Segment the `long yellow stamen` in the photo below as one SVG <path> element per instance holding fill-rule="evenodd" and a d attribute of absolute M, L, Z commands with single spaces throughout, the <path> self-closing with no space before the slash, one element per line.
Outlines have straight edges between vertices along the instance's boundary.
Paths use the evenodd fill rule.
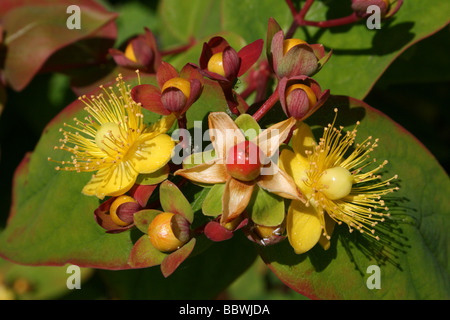
<path fill-rule="evenodd" d="M 126 158 L 128 151 L 146 128 L 141 110 L 141 106 L 132 100 L 129 88 L 125 84 L 120 74 L 116 79 L 117 94 L 112 86 L 107 89 L 100 85 L 102 92 L 96 96 L 83 96 L 78 99 L 85 104 L 84 110 L 88 113 L 83 122 L 74 117 L 74 124 L 68 124 L 64 123 L 64 127 L 60 129 L 64 139 L 60 139 L 61 145 L 54 148 L 73 153 L 70 161 L 59 161 L 49 158 L 49 160 L 61 164 L 55 170 L 90 172 L 99 170 L 121 162 Z"/>
<path fill-rule="evenodd" d="M 324 216 L 325 212 L 339 224 L 346 223 L 351 233 L 355 229 L 362 233 L 366 233 L 378 240 L 374 228 L 379 222 L 383 222 L 389 215 L 389 211 L 381 197 L 399 189 L 395 186 L 391 186 L 391 181 L 398 178 L 396 175 L 384 181 L 376 173 L 386 165 L 387 161 L 368 171 L 361 172 L 376 161 L 376 159 L 371 160 L 370 154 L 378 145 L 378 138 L 372 142 L 372 137 L 369 137 L 361 143 L 356 145 L 354 150 L 347 157 L 346 155 L 354 144 L 359 123 L 357 123 L 353 130 L 343 134 L 343 126 L 338 129 L 334 127 L 338 109 L 334 109 L 336 113 L 333 123 L 324 128 L 324 135 L 311 151 L 306 152 L 310 165 L 305 182 L 313 191 L 309 198 L 309 203 L 315 206 L 320 214 L 324 236 L 330 238 L 326 232 Z M 350 173 L 351 191 L 338 189 L 347 187 L 349 177 Z M 343 179 L 347 181 L 338 181 Z"/>

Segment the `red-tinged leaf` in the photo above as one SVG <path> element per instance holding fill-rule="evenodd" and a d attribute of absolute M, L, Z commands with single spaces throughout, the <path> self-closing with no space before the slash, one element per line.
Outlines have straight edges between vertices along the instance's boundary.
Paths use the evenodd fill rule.
<path fill-rule="evenodd" d="M 230 80 L 232 81 L 236 78 L 239 71 L 240 61 L 239 57 L 236 51 L 231 47 L 227 47 L 223 52 L 223 68 L 225 73 L 225 77 Z"/>
<path fill-rule="evenodd" d="M 228 41 L 224 38 L 220 36 L 218 36 L 211 38 L 208 42 L 208 47 L 211 48 L 212 54 L 214 54 L 219 52 L 223 52 L 229 45 Z"/>
<path fill-rule="evenodd" d="M 172 274 L 178 267 L 191 253 L 194 248 L 196 241 L 195 237 L 191 239 L 191 240 L 179 249 L 173 252 L 169 255 L 165 257 L 161 264 L 161 269 L 162 273 L 166 278 Z"/>
<path fill-rule="evenodd" d="M 202 92 L 202 88 L 203 88 L 202 84 L 200 80 L 194 78 L 190 80 L 190 89 L 191 89 L 189 98 L 187 102 L 186 103 L 185 107 L 182 111 L 182 113 L 185 113 L 189 108 L 200 96 Z"/>
<path fill-rule="evenodd" d="M 163 104 L 161 100 L 161 94 L 159 89 L 155 86 L 147 84 L 141 84 L 143 85 L 138 85 L 134 87 L 131 91 L 131 95 L 134 101 L 142 104 L 142 107 L 148 110 L 161 115 L 169 115 L 171 112 L 166 109 Z"/>
<path fill-rule="evenodd" d="M 182 215 L 186 220 L 192 223 L 194 216 L 192 208 L 190 204 L 186 198 L 176 185 L 171 182 L 167 180 L 160 185 L 160 199 L 161 205 L 164 211 Z"/>
<path fill-rule="evenodd" d="M 70 44 L 88 37 L 117 17 L 117 14 L 107 12 L 96 5 L 92 5 L 92 1 L 83 1 L 80 5 L 82 29 L 69 29 L 66 22 L 69 16 L 66 12 L 68 5 L 64 3 L 56 3 L 49 1 L 53 5 L 46 5 L 41 3 L 12 8 L 2 15 L 2 24 L 6 34 L 4 41 L 7 51 L 4 64 L 4 75 L 9 85 L 16 90 L 22 90 L 31 80 L 53 53 Z"/>
<path fill-rule="evenodd" d="M 273 36 L 270 48 L 271 55 L 271 60 L 269 60 L 269 61 L 273 68 L 276 73 L 278 69 L 278 65 L 280 61 L 283 57 L 283 48 L 284 34 L 282 30 L 278 32 Z"/>
<path fill-rule="evenodd" d="M 143 234 L 135 244 L 132 249 L 128 260 L 129 265 L 134 268 L 144 268 L 153 266 L 161 264 L 164 259 L 168 256 L 168 254 L 161 252 L 152 246 L 152 245 L 148 236 L 149 235 Z"/>
<path fill-rule="evenodd" d="M 78 70 L 97 65 L 101 65 L 103 66 L 108 63 L 108 56 L 110 48 L 112 48 L 116 40 L 117 34 L 117 27 L 115 21 L 111 21 L 96 31 L 82 39 L 66 46 L 58 50 L 49 57 L 39 71 L 40 73 L 55 72 L 63 72 L 68 74 L 78 72 Z"/>
<path fill-rule="evenodd" d="M 233 237 L 233 231 L 227 229 L 218 222 L 216 221 L 211 221 L 206 225 L 204 229 L 204 233 L 208 239 L 212 240 L 217 242 L 227 240 Z"/>
<path fill-rule="evenodd" d="M 281 27 L 280 26 L 276 20 L 271 17 L 269 19 L 267 32 L 266 39 L 266 53 L 269 63 L 271 63 L 272 59 L 272 51 L 271 53 L 272 40 L 276 33 L 282 31 Z"/>
<path fill-rule="evenodd" d="M 202 75 L 199 72 L 197 67 L 190 63 L 185 64 L 183 67 L 180 71 L 180 77 L 186 79 L 190 80 L 197 79 L 202 85 L 204 80 L 204 79 Z"/>
<path fill-rule="evenodd" d="M 149 185 L 135 184 L 129 192 L 132 197 L 138 202 L 141 207 L 145 207 L 147 204 L 150 197 L 154 191 L 156 189 L 157 185 Z"/>
<path fill-rule="evenodd" d="M 179 76 L 178 71 L 170 64 L 162 60 L 161 64 L 158 69 L 156 75 L 158 84 L 160 89 L 162 89 L 165 83 L 166 82 L 171 79 Z"/>
<path fill-rule="evenodd" d="M 151 209 L 145 209 L 135 213 L 134 218 L 134 222 L 137 228 L 144 233 L 147 233 L 148 231 L 149 226 L 152 221 L 158 214 L 162 213 L 162 211 Z"/>
<path fill-rule="evenodd" d="M 259 39 L 244 47 L 238 52 L 238 56 L 240 57 L 241 61 L 240 68 L 238 73 L 238 77 L 242 76 L 252 65 L 254 65 L 261 55 L 262 50 L 264 45 L 264 41 L 261 39 Z"/>

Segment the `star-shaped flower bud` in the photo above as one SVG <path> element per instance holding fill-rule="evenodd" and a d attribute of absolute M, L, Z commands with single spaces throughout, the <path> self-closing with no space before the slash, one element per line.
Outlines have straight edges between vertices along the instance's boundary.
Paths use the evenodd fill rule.
<path fill-rule="evenodd" d="M 238 52 L 233 48 L 229 44 L 223 37 L 213 37 L 206 43 L 204 43 L 202 52 L 199 60 L 200 72 L 207 77 L 214 80 L 225 83 L 234 83 L 236 79 L 246 73 L 251 66 L 257 61 L 261 54 L 263 46 L 263 40 L 259 39 L 244 47 Z"/>
<path fill-rule="evenodd" d="M 158 49 L 154 35 L 148 28 L 145 28 L 145 33 L 137 36 L 128 41 L 127 45 L 124 51 L 122 51 L 112 48 L 109 51 L 117 65 L 134 70 L 138 69 L 144 72 L 151 73 L 155 73 L 161 63 L 161 55 Z"/>
<path fill-rule="evenodd" d="M 279 79 L 286 77 L 293 77 L 301 75 L 311 76 L 317 73 L 329 59 L 331 55 L 331 50 L 327 55 L 322 44 L 310 44 L 300 39 L 285 39 L 284 33 L 278 23 L 270 17 L 267 35 L 266 52 L 269 63 Z"/>
<path fill-rule="evenodd" d="M 157 77 L 158 87 L 150 84 L 142 84 L 134 87 L 131 91 L 131 95 L 134 101 L 140 104 L 144 108 L 158 114 L 164 115 L 175 114 L 178 118 L 184 114 L 189 108 L 199 97 L 202 91 L 202 84 L 203 78 L 199 72 L 194 67 L 189 64 L 185 65 L 179 73 L 173 66 L 168 63 L 163 61 L 160 66 L 156 75 Z"/>

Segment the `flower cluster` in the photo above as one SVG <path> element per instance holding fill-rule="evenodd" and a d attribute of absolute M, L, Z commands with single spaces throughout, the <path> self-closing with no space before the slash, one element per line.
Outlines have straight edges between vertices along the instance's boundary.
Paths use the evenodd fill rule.
<path fill-rule="evenodd" d="M 151 31 L 130 40 L 124 52 L 110 50 L 114 60 L 121 66 L 138 69 L 138 85 L 131 87 L 119 74 L 115 87 L 102 87 L 95 95 L 79 97 L 86 113 L 83 119 L 75 118 L 73 124 L 64 124 L 60 145 L 54 148 L 71 153 L 70 160 L 49 160 L 58 163 L 57 171 L 93 172 L 92 177 L 81 191 L 85 195 L 98 197 L 102 202 L 94 212 L 95 220 L 107 233 L 119 233 L 135 227 L 144 234 L 134 245 L 129 257 L 130 267 L 144 267 L 160 265 L 164 276 L 169 276 L 193 252 L 197 237 L 204 236 L 213 241 L 228 240 L 237 230 L 242 230 L 250 240 L 262 245 L 274 244 L 287 238 L 297 255 L 306 252 L 319 243 L 327 250 L 336 223 L 347 225 L 350 231 L 357 230 L 376 239 L 375 226 L 390 216 L 382 196 L 397 190 L 389 184 L 396 176 L 383 181 L 378 173 L 387 161 L 371 169 L 370 155 L 378 145 L 378 140 L 370 138 L 356 144 L 357 123 L 352 131 L 344 132 L 343 127 L 335 128 L 336 114 L 332 124 L 324 128 L 323 137 L 316 141 L 309 126 L 304 121 L 328 101 L 331 91 L 322 89 L 313 76 L 320 71 L 331 56 L 321 44 L 308 44 L 304 40 L 288 38 L 275 20 L 270 18 L 266 42 L 266 57 L 261 57 L 264 41 L 259 39 L 237 51 L 223 37 L 214 37 L 204 44 L 198 64 L 188 63 L 180 71 L 162 58 Z M 178 140 L 169 135 L 175 124 L 181 129 L 187 129 L 187 111 L 201 99 L 204 89 L 211 86 L 219 89 L 230 112 L 209 112 L 207 116 L 209 136 L 213 149 L 185 156 L 182 165 L 171 161 Z M 269 74 L 276 82 L 276 89 L 252 116 L 244 95 L 234 91 L 240 78 L 254 79 L 261 74 Z M 201 207 L 194 210 L 184 194 L 185 186 L 192 183 L 204 188 L 206 196 Z M 265 128 L 260 127 L 259 120 L 277 103 L 286 116 L 280 121 Z M 139 72 L 154 74 L 157 84 L 141 83 Z M 206 216 L 206 222 L 193 228 L 194 218 L 199 214 Z M 149 124 L 146 114 L 159 115 L 159 120 Z"/>

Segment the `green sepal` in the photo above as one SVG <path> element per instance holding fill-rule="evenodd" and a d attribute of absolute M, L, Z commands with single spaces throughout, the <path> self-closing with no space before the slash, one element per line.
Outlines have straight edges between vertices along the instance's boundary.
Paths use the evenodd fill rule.
<path fill-rule="evenodd" d="M 203 203 L 202 207 L 202 211 L 204 215 L 209 216 L 216 217 L 222 214 L 222 197 L 224 192 L 225 186 L 224 182 L 220 184 L 215 184 L 209 191 Z"/>
<path fill-rule="evenodd" d="M 137 178 L 136 183 L 142 185 L 153 185 L 158 184 L 162 182 L 168 178 L 170 171 L 170 167 L 167 165 L 160 169 L 155 172 L 147 174 L 140 174 Z"/>
<path fill-rule="evenodd" d="M 139 230 L 146 234 L 148 233 L 148 229 L 150 224 L 155 217 L 159 214 L 163 212 L 162 211 L 151 209 L 145 209 L 139 211 L 135 213 L 133 217 L 134 219 L 134 223 Z"/>
<path fill-rule="evenodd" d="M 130 254 L 128 259 L 128 263 L 131 267 L 136 268 L 144 268 L 153 266 L 160 265 L 165 258 L 166 258 L 168 254 L 162 252 L 153 247 L 147 234 L 143 234 L 138 240 L 133 247 Z"/>
<path fill-rule="evenodd" d="M 270 226 L 276 226 L 280 225 L 283 221 L 285 217 L 285 206 L 284 202 L 282 198 L 274 194 L 270 193 L 259 187 L 255 185 L 255 189 L 252 195 L 252 197 L 247 207 L 247 211 L 250 217 L 253 222 L 259 225 Z"/>
<path fill-rule="evenodd" d="M 180 214 L 182 216 L 190 223 L 193 221 L 194 215 L 192 208 L 189 202 L 183 194 L 176 185 L 171 182 L 167 180 L 160 185 L 160 199 L 161 205 L 164 211 L 176 214 Z"/>
<path fill-rule="evenodd" d="M 251 115 L 247 114 L 241 114 L 235 121 L 236 125 L 243 131 L 243 133 L 247 140 L 251 140 L 255 138 L 261 131 L 261 129 L 258 123 Z"/>

